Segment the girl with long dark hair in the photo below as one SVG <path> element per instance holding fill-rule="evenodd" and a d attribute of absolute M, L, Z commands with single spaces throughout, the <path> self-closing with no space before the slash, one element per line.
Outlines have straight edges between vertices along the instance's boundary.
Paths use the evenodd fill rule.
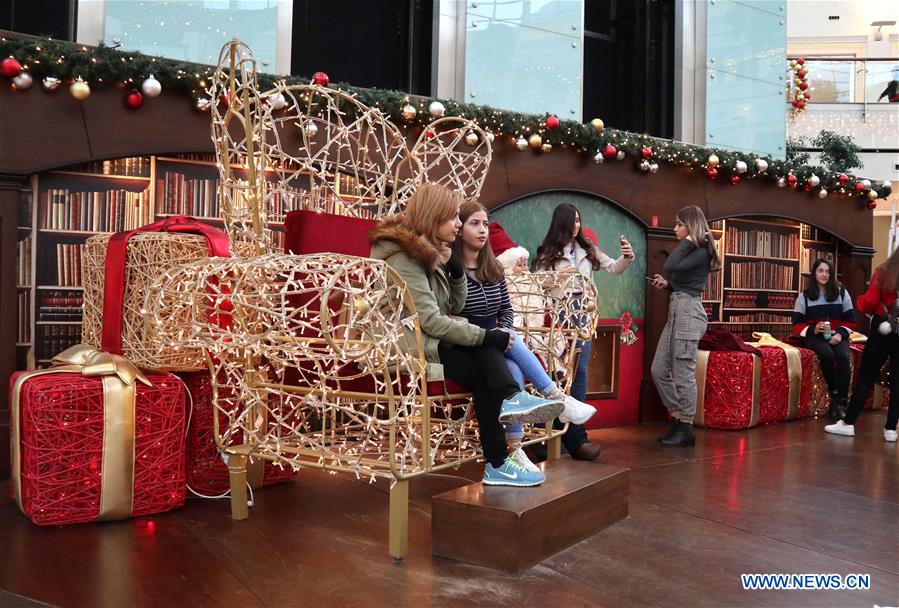
<path fill-rule="evenodd" d="M 794 333 L 802 337 L 804 346 L 816 352 L 821 362 L 821 369 L 829 388 L 830 398 L 829 414 L 832 420 L 837 420 L 846 411 L 850 380 L 850 361 L 849 336 L 855 327 L 855 315 L 852 300 L 847 291 L 838 284 L 832 262 L 822 258 L 813 263 L 806 288 L 797 298 L 792 319 Z"/>
<path fill-rule="evenodd" d="M 666 289 L 671 292 L 667 322 L 660 337 L 651 367 L 651 373 L 661 400 L 672 416 L 672 422 L 667 432 L 656 438 L 663 447 L 691 446 L 695 444 L 693 421 L 696 405 L 696 355 L 699 341 L 707 328 L 708 318 L 700 299 L 701 292 L 705 289 L 709 273 L 719 269 L 721 264 L 714 239 L 702 210 L 696 206 L 687 206 L 677 212 L 674 232 L 679 242 L 666 260 L 663 269 L 668 275 L 668 279 L 657 273 L 651 283 L 656 289 Z"/>
<path fill-rule="evenodd" d="M 534 264 L 535 270 L 573 271 L 578 275 L 573 288 L 577 295 L 579 287 L 588 283 L 594 284 L 594 271 L 603 271 L 616 275 L 623 273 L 634 259 L 633 249 L 625 237 L 620 240 L 621 257 L 614 259 L 602 252 L 597 245 L 587 238 L 582 229 L 580 213 L 574 205 L 563 203 L 555 208 L 548 231 L 538 249 Z M 600 446 L 590 443 L 583 425 L 571 423 L 562 440 L 567 450 L 575 459 L 594 460 L 599 456 Z M 571 396 L 580 401 L 586 401 L 587 371 L 592 345 L 592 339 L 577 342 L 579 353 L 571 389 Z"/>

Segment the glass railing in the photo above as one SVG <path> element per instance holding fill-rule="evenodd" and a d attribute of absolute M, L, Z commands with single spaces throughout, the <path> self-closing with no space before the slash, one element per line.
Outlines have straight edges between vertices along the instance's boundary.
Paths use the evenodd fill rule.
<path fill-rule="evenodd" d="M 890 97 L 899 100 L 899 58 L 861 58 L 845 56 L 826 56 L 814 57 L 804 56 L 804 64 L 808 71 L 808 82 L 810 95 L 809 104 L 826 103 L 889 103 Z M 788 70 L 788 76 L 793 77 L 793 70 Z M 799 58 L 791 56 L 790 60 Z M 788 103 L 792 99 L 788 95 Z"/>

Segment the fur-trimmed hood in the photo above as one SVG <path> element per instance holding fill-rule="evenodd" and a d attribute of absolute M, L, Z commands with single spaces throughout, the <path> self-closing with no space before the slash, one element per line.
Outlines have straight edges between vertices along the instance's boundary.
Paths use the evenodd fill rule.
<path fill-rule="evenodd" d="M 396 249 L 404 252 L 412 259 L 419 262 L 431 271 L 437 267 L 439 260 L 439 249 L 427 239 L 401 223 L 399 217 L 395 216 L 383 221 L 368 232 L 368 240 L 373 246 L 382 248 L 382 256 L 385 260 L 392 253 L 390 244 L 394 245 Z"/>

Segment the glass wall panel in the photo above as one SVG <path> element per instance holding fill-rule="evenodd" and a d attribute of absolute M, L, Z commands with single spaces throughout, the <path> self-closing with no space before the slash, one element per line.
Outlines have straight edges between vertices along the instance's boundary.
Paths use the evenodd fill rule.
<path fill-rule="evenodd" d="M 707 25 L 707 59 L 706 138 L 707 145 L 758 153 L 783 158 L 786 126 L 785 94 L 786 52 L 786 2 L 782 0 L 708 0 Z"/>
<path fill-rule="evenodd" d="M 582 72 L 583 57 L 582 46 L 583 0 L 490 0 L 467 3 L 465 82 L 465 101 L 529 113 L 556 113 L 560 118 L 581 120 Z"/>

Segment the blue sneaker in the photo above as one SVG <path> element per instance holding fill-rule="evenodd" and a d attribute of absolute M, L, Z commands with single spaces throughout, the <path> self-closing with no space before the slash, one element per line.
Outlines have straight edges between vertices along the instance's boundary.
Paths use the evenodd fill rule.
<path fill-rule="evenodd" d="M 485 485 L 498 485 L 524 487 L 536 486 L 542 484 L 546 478 L 544 474 L 538 471 L 534 472 L 528 470 L 520 465 L 509 456 L 501 466 L 495 468 L 489 463 L 486 464 L 482 482 Z"/>
<path fill-rule="evenodd" d="M 564 402 L 556 399 L 544 399 L 533 395 L 525 391 L 522 391 L 502 401 L 499 417 L 500 423 L 543 423 L 551 421 L 560 415 L 564 410 Z"/>

